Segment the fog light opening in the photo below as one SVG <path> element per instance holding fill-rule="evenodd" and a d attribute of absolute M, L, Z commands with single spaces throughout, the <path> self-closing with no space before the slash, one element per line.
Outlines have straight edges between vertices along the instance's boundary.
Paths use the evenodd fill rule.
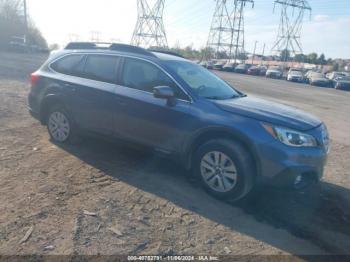
<path fill-rule="evenodd" d="M 297 190 L 302 190 L 308 187 L 317 182 L 317 181 L 314 175 L 310 173 L 304 173 L 302 174 L 296 175 L 294 181 L 294 188 Z"/>
<path fill-rule="evenodd" d="M 294 182 L 294 186 L 297 186 L 301 184 L 303 180 L 303 176 L 302 175 L 298 175 L 298 177 L 297 175 Z"/>

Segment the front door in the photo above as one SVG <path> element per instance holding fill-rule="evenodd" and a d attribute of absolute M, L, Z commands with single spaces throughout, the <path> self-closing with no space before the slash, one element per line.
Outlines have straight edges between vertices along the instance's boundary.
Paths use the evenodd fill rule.
<path fill-rule="evenodd" d="M 115 131 L 116 135 L 147 145 L 166 152 L 179 152 L 181 148 L 186 130 L 186 128 L 193 120 L 189 112 L 191 105 L 189 98 L 160 68 L 149 62 L 137 59 L 125 58 L 122 74 L 121 85 L 116 87 L 116 92 L 115 101 L 117 105 L 116 120 L 116 127 Z M 157 86 L 170 86 L 174 91 L 178 99 L 175 105 L 170 106 L 165 99 L 158 99 L 153 96 L 153 88 Z"/>

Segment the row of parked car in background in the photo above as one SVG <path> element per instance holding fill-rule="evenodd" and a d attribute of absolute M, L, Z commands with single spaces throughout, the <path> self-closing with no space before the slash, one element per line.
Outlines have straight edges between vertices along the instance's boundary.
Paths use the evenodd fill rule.
<path fill-rule="evenodd" d="M 242 63 L 238 64 L 230 62 L 221 62 L 203 61 L 198 63 L 209 70 L 215 70 L 245 74 L 259 76 L 264 76 L 269 78 L 282 79 L 293 82 L 306 83 L 314 86 L 329 87 L 344 90 L 350 91 L 350 72 L 334 72 L 324 73 L 320 71 L 312 69 L 296 68 L 289 68 L 289 70 L 285 70 L 279 66 L 274 66 L 256 65 L 246 64 Z"/>
<path fill-rule="evenodd" d="M 43 47 L 35 44 L 29 44 L 24 37 L 11 37 L 11 41 L 8 44 L 8 51 L 20 53 L 48 53 L 50 52 L 48 48 L 47 47 Z"/>

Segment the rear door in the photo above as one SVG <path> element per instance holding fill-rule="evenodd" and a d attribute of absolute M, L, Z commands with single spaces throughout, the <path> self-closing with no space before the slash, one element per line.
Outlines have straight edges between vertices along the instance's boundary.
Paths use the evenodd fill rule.
<path fill-rule="evenodd" d="M 115 92 L 118 71 L 120 59 L 116 56 L 99 54 L 87 54 L 84 70 L 83 77 L 80 81 L 81 85 L 77 86 L 74 108 L 77 116 L 77 121 L 81 128 L 103 135 L 113 135 L 114 127 L 114 117 L 113 113 L 114 109 L 114 101 L 113 96 Z"/>
<path fill-rule="evenodd" d="M 74 120 L 81 129 L 104 135 L 113 135 L 114 128 L 113 123 L 113 109 L 114 104 L 113 95 L 115 91 L 117 79 L 117 75 L 120 59 L 116 56 L 104 54 L 79 54 L 68 55 L 51 64 L 51 67 L 56 73 L 64 75 L 57 77 L 56 84 L 58 84 L 63 95 L 68 108 L 74 116 Z"/>
<path fill-rule="evenodd" d="M 124 62 L 122 68 L 121 85 L 117 87 L 115 100 L 117 105 L 115 135 L 147 145 L 166 152 L 178 152 L 182 145 L 186 128 L 192 121 L 192 117 L 188 114 L 190 105 L 190 98 L 175 84 L 173 80 L 159 68 L 150 62 L 134 58 L 124 58 Z M 174 91 L 178 99 L 175 106 L 169 106 L 166 100 L 153 97 L 153 88 L 157 86 L 170 86 Z"/>

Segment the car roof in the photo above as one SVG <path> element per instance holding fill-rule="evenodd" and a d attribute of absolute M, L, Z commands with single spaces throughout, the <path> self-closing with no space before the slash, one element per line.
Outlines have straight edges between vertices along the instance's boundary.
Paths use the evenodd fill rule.
<path fill-rule="evenodd" d="M 130 45 L 122 44 L 99 43 L 87 42 L 73 42 L 69 43 L 65 49 L 52 53 L 52 56 L 57 58 L 66 54 L 101 54 L 116 55 L 127 56 L 145 59 L 153 61 L 161 60 L 168 61 L 189 61 L 180 55 L 176 53 L 170 51 L 164 50 L 155 50 L 149 49 L 149 50 L 139 47 Z M 97 47 L 97 44 L 103 44 L 103 47 Z"/>

